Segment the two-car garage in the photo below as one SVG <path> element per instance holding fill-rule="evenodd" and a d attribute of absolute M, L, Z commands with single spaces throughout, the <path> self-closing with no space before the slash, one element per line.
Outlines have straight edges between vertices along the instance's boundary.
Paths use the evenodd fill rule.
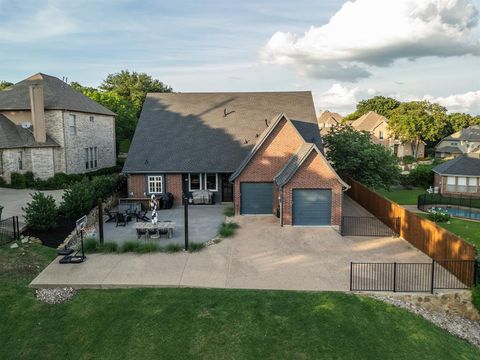
<path fill-rule="evenodd" d="M 324 226 L 331 225 L 332 191 L 329 189 L 293 189 L 292 198 L 292 224 L 299 226 Z M 240 186 L 241 195 L 240 193 L 241 204 L 240 211 L 242 215 L 272 215 L 274 205 L 274 192 L 273 183 L 267 182 L 242 182 Z"/>

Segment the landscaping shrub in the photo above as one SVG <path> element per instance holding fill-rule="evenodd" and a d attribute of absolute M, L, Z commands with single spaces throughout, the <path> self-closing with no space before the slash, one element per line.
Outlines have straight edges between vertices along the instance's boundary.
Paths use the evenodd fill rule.
<path fill-rule="evenodd" d="M 94 238 L 88 238 L 84 240 L 84 251 L 87 253 L 94 253 L 99 251 L 100 243 Z"/>
<path fill-rule="evenodd" d="M 57 225 L 58 211 L 54 198 L 50 195 L 46 196 L 43 192 L 37 192 L 32 195 L 32 199 L 23 210 L 25 211 L 25 220 L 28 228 L 39 231 L 46 231 L 54 229 Z"/>
<path fill-rule="evenodd" d="M 2 177 L 0 177 L 0 187 L 8 187 L 8 185 L 4 178 Z"/>
<path fill-rule="evenodd" d="M 125 241 L 120 248 L 120 251 L 124 253 L 127 252 L 139 252 L 140 243 L 137 241 Z"/>
<path fill-rule="evenodd" d="M 441 223 L 445 223 L 449 221 L 451 217 L 447 210 L 445 209 L 432 207 L 428 212 L 429 212 L 429 219 L 432 221 Z"/>
<path fill-rule="evenodd" d="M 159 245 L 156 243 L 140 243 L 137 249 L 138 254 L 139 253 L 148 253 L 155 252 L 159 251 Z"/>
<path fill-rule="evenodd" d="M 434 178 L 434 174 L 432 170 L 434 166 L 432 165 L 420 165 L 415 168 L 411 170 L 409 176 L 408 174 L 409 181 L 412 185 L 420 187 L 427 188 L 433 185 Z"/>
<path fill-rule="evenodd" d="M 199 243 L 191 242 L 193 243 L 189 243 L 189 249 L 188 247 L 189 252 L 196 252 L 201 250 L 206 247 L 205 243 Z"/>
<path fill-rule="evenodd" d="M 472 289 L 472 302 L 473 304 L 480 313 L 480 284 L 478 285 Z"/>
<path fill-rule="evenodd" d="M 235 234 L 236 229 L 240 226 L 239 225 L 235 223 L 222 223 L 219 229 L 219 235 L 222 237 L 229 237 Z"/>
<path fill-rule="evenodd" d="M 20 173 L 14 172 L 12 172 L 11 175 L 11 179 L 10 186 L 13 188 L 18 189 L 22 189 L 26 188 L 26 183 L 24 175 Z"/>
<path fill-rule="evenodd" d="M 93 191 L 87 178 L 84 178 L 81 182 L 77 182 L 69 186 L 65 191 L 63 195 L 63 201 L 60 207 L 60 211 L 65 214 L 66 217 L 70 219 L 76 219 L 84 215 L 88 214 L 93 206 L 95 197 L 94 191 Z"/>
<path fill-rule="evenodd" d="M 403 157 L 403 163 L 406 164 L 412 164 L 414 161 L 415 160 L 413 156 L 411 155 L 407 155 Z"/>
<path fill-rule="evenodd" d="M 170 253 L 178 252 L 183 250 L 183 246 L 182 246 L 178 244 L 170 244 L 158 250 L 165 252 Z"/>
<path fill-rule="evenodd" d="M 90 182 L 91 187 L 94 194 L 94 200 L 99 199 L 106 200 L 113 192 L 116 181 L 114 177 L 110 176 L 98 176 L 93 178 Z"/>
<path fill-rule="evenodd" d="M 234 208 L 232 207 L 226 207 L 224 211 L 224 215 L 228 217 L 233 217 L 235 214 Z"/>
<path fill-rule="evenodd" d="M 24 174 L 25 182 L 27 188 L 33 188 L 34 184 L 34 176 L 33 172 L 29 171 Z"/>

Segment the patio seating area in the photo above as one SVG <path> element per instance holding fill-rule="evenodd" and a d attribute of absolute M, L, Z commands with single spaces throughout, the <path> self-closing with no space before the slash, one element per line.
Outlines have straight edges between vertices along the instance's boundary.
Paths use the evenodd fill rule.
<path fill-rule="evenodd" d="M 184 210 L 183 206 L 174 207 L 170 209 L 165 209 L 157 210 L 157 216 L 158 220 L 157 224 L 152 224 L 150 220 L 151 212 L 143 210 L 140 204 L 132 203 L 130 204 L 122 204 L 113 210 L 105 211 L 104 222 L 104 237 L 105 241 L 111 241 L 121 245 L 125 242 L 134 240 L 139 241 L 158 242 L 159 245 L 165 246 L 171 244 L 184 244 Z M 190 243 L 201 243 L 212 239 L 217 235 L 219 226 L 225 220 L 224 211 L 227 205 L 193 205 L 189 207 L 189 239 Z"/>

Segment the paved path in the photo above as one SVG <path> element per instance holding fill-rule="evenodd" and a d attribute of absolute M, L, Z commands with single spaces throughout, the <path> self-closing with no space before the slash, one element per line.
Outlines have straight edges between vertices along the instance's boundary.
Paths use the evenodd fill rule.
<path fill-rule="evenodd" d="M 271 289 L 300 290 L 321 290 L 344 291 L 349 290 L 349 270 L 351 261 L 406 262 L 429 262 L 429 258 L 407 242 L 398 238 L 342 237 L 332 228 L 279 227 L 276 217 L 239 217 L 235 220 L 240 224 L 237 235 L 196 253 L 181 253 L 171 254 L 157 253 L 141 255 L 134 254 L 90 255 L 85 263 L 74 265 L 60 265 L 56 259 L 31 283 L 31 287 L 47 287 L 70 286 L 78 288 L 154 287 L 184 287 Z"/>
<path fill-rule="evenodd" d="M 0 205 L 4 207 L 2 214 L 2 219 L 8 218 L 14 216 L 19 216 L 19 221 L 22 225 L 24 222 L 24 213 L 21 207 L 25 207 L 27 203 L 31 201 L 31 194 L 35 193 L 38 190 L 26 189 L 20 189 L 0 188 Z M 52 195 L 58 204 L 60 203 L 63 194 L 63 190 L 52 190 L 44 191 L 40 191 L 48 195 Z"/>

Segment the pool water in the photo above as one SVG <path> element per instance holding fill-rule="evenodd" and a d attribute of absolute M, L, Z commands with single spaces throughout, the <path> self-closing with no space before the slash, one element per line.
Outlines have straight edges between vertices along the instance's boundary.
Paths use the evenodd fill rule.
<path fill-rule="evenodd" d="M 456 217 L 470 218 L 471 219 L 480 220 L 480 210 L 475 209 L 471 209 L 451 208 L 446 208 L 447 211 L 451 216 Z"/>

